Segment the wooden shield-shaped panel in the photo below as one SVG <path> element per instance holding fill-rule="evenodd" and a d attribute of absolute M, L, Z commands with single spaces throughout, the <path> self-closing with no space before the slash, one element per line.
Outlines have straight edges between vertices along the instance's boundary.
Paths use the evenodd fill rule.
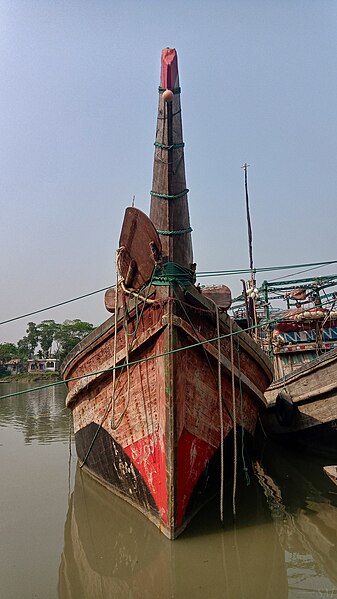
<path fill-rule="evenodd" d="M 116 289 L 114 288 L 109 288 L 107 291 L 106 289 L 104 301 L 105 303 L 105 307 L 109 312 L 113 313 L 115 312 L 116 294 Z"/>
<path fill-rule="evenodd" d="M 156 262 L 160 259 L 162 250 L 160 241 L 156 230 L 152 222 L 146 214 L 136 208 L 130 207 L 126 209 L 119 242 L 120 247 L 119 252 L 119 268 L 126 286 L 137 290 L 150 281 Z"/>
<path fill-rule="evenodd" d="M 215 286 L 202 288 L 202 293 L 208 298 L 215 302 L 220 309 L 224 310 L 228 310 L 231 305 L 231 292 L 229 288 L 223 284 L 219 286 Z"/>

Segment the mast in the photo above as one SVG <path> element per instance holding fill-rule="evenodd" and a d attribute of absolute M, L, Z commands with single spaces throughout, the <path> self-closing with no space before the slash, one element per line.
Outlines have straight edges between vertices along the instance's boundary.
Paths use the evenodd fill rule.
<path fill-rule="evenodd" d="M 249 204 L 248 188 L 247 171 L 249 166 L 246 162 L 241 168 L 244 170 L 245 199 L 246 201 L 246 213 L 247 221 L 248 235 L 249 255 L 249 259 L 252 281 L 254 276 L 253 253 L 253 249 L 252 244 L 253 240 L 252 235 L 252 229 L 251 224 Z"/>
<path fill-rule="evenodd" d="M 248 303 L 249 311 L 249 317 L 247 318 L 248 322 L 252 321 L 254 326 L 256 327 L 257 323 L 256 303 L 255 290 L 256 283 L 254 266 L 253 259 L 253 240 L 251 223 L 249 203 L 247 170 L 250 165 L 246 163 L 241 167 L 244 171 L 245 198 L 246 208 L 246 213 L 248 233 L 249 259 L 250 268 L 251 274 L 250 289 L 248 293 L 249 297 Z M 255 338 L 257 341 L 257 327 L 254 331 Z"/>
<path fill-rule="evenodd" d="M 178 65 L 176 49 L 165 48 L 162 52 L 158 110 L 151 198 L 150 217 L 160 236 L 163 253 L 163 262 L 173 262 L 189 269 L 193 269 L 193 255 L 191 233 L 186 184 L 184 157 L 184 147 L 182 127 Z"/>

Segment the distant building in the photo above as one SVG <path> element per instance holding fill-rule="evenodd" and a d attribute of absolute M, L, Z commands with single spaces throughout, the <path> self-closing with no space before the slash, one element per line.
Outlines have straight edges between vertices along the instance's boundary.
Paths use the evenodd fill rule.
<path fill-rule="evenodd" d="M 8 361 L 4 360 L 0 360 L 0 365 L 5 368 L 8 371 L 9 375 L 13 375 L 18 373 L 21 372 L 22 368 L 22 360 L 20 359 L 13 359 Z"/>
<path fill-rule="evenodd" d="M 51 358 L 45 359 L 36 358 L 34 359 L 28 359 L 28 372 L 56 372 L 59 368 L 59 360 Z"/>

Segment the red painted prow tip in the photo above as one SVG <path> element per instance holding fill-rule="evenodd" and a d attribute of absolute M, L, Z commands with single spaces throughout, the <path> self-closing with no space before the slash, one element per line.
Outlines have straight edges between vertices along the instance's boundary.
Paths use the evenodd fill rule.
<path fill-rule="evenodd" d="M 175 89 L 179 84 L 178 63 L 176 49 L 166 48 L 162 50 L 161 63 L 161 79 L 160 84 L 163 89 Z"/>

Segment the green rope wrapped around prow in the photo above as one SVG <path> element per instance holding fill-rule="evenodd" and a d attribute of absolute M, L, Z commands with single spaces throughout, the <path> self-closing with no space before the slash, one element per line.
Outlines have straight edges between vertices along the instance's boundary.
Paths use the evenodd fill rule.
<path fill-rule="evenodd" d="M 186 195 L 189 191 L 190 190 L 186 189 L 181 192 L 177 194 L 173 195 L 164 194 L 155 192 L 154 191 L 150 191 L 150 195 L 153 197 L 159 198 L 162 199 L 166 199 L 171 200 L 178 199 Z"/>
<path fill-rule="evenodd" d="M 174 285 L 178 285 L 183 288 L 189 287 L 189 286 L 194 284 L 195 280 L 195 272 L 174 262 L 167 262 L 156 266 L 152 279 L 152 285 L 159 286 Z"/>
<path fill-rule="evenodd" d="M 184 142 L 168 145 L 157 142 L 155 142 L 154 145 L 156 147 L 165 150 L 180 149 L 184 148 L 185 145 Z"/>
<path fill-rule="evenodd" d="M 185 234 L 190 233 L 194 230 L 190 227 L 189 227 L 185 229 L 183 229 L 170 231 L 160 230 L 157 229 L 157 233 L 160 235 L 167 236 L 171 236 Z"/>

